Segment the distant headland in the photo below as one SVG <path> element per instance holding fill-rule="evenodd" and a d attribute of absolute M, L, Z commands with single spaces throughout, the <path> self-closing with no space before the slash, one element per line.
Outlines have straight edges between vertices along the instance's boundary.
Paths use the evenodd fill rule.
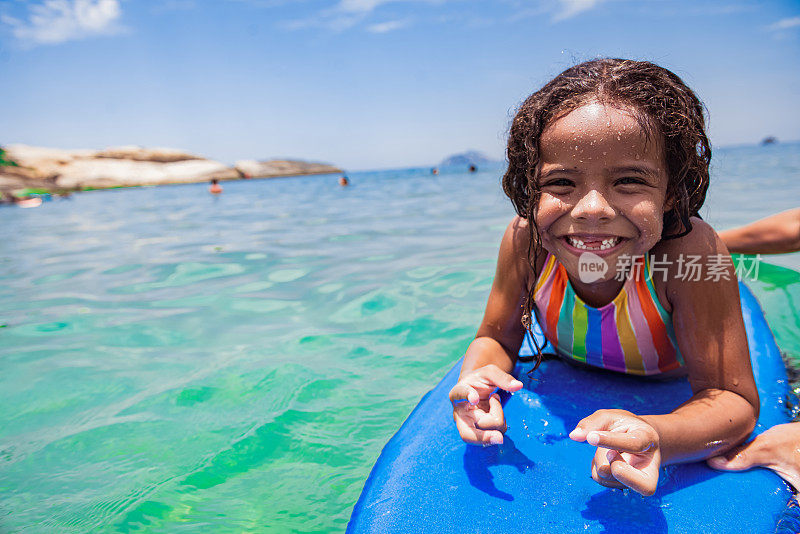
<path fill-rule="evenodd" d="M 52 193 L 66 193 L 85 190 L 154 185 L 205 182 L 215 178 L 219 180 L 230 180 L 246 178 L 269 178 L 319 174 L 342 173 L 341 169 L 328 164 L 289 160 L 275 160 L 265 161 L 247 160 L 237 161 L 233 167 L 200 156 L 169 148 L 146 148 L 135 146 L 112 147 L 101 150 L 68 150 L 38 147 L 16 144 L 0 148 L 0 198 L 9 200 L 17 196 L 19 191 L 30 190 Z"/>
<path fill-rule="evenodd" d="M 444 159 L 439 165 L 440 167 L 457 166 L 479 166 L 497 163 L 497 161 L 490 158 L 478 151 L 473 150 L 469 150 L 462 153 L 452 155 Z"/>

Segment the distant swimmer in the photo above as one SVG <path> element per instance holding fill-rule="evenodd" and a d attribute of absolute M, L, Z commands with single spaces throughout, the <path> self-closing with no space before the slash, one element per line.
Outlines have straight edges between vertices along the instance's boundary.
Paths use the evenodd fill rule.
<path fill-rule="evenodd" d="M 213 194 L 218 194 L 222 193 L 223 190 L 219 183 L 218 179 L 215 178 L 211 180 L 211 184 L 209 188 L 209 192 Z"/>
<path fill-rule="evenodd" d="M 438 168 L 434 167 L 433 169 L 432 167 L 431 173 L 434 175 L 438 175 L 439 173 L 439 172 Z"/>
<path fill-rule="evenodd" d="M 345 175 L 343 175 L 343 176 L 339 178 L 338 183 L 341 186 L 345 186 L 349 185 L 349 180 L 347 176 Z"/>
<path fill-rule="evenodd" d="M 33 208 L 38 207 L 43 203 L 42 198 L 38 197 L 30 197 L 26 198 L 23 198 L 16 201 L 16 205 L 22 208 Z"/>
<path fill-rule="evenodd" d="M 475 165 L 474 164 L 469 166 L 469 172 L 476 172 L 477 169 Z"/>

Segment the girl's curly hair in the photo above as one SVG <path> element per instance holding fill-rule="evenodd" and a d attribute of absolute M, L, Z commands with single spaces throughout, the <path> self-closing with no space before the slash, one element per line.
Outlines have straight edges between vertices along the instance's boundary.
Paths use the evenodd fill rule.
<path fill-rule="evenodd" d="M 502 180 L 503 190 L 510 199 L 518 215 L 528 221 L 529 237 L 528 260 L 533 273 L 541 250 L 535 217 L 541 192 L 539 179 L 540 139 L 545 128 L 550 122 L 591 101 L 622 105 L 633 110 L 648 139 L 654 136 L 663 147 L 669 180 L 665 197 L 673 206 L 664 214 L 662 240 L 682 237 L 693 229 L 689 218 L 697 215 L 704 202 L 709 183 L 710 144 L 705 131 L 704 106 L 690 88 L 674 73 L 650 62 L 608 58 L 602 58 L 581 63 L 565 70 L 523 102 L 512 122 L 507 147 L 508 168 Z M 541 351 L 531 331 L 533 307 L 533 291 L 536 284 L 531 284 L 523 306 L 523 325 L 530 332 L 537 350 L 537 366 L 541 359 Z"/>

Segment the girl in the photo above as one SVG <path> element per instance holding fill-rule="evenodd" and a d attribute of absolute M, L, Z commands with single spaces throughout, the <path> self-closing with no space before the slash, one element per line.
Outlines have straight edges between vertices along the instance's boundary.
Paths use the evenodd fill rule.
<path fill-rule="evenodd" d="M 456 426 L 463 440 L 475 444 L 501 444 L 506 426 L 496 387 L 513 393 L 523 387 L 510 373 L 534 312 L 545 335 L 562 358 L 614 371 L 662 377 L 687 374 L 694 395 L 669 414 L 649 415 L 602 409 L 580 421 L 569 437 L 598 447 L 590 469 L 593 479 L 607 487 L 629 487 L 646 496 L 655 493 L 660 465 L 698 460 L 718 455 L 748 437 L 758 417 L 758 396 L 751 369 L 736 280 L 728 252 L 711 227 L 697 217 L 709 184 L 710 147 L 706 136 L 702 104 L 677 75 L 652 63 L 615 59 L 597 59 L 569 68 L 524 101 L 513 121 L 507 148 L 509 165 L 502 184 L 518 215 L 509 225 L 501 242 L 497 269 L 483 321 L 464 358 L 459 381 L 450 392 Z"/>

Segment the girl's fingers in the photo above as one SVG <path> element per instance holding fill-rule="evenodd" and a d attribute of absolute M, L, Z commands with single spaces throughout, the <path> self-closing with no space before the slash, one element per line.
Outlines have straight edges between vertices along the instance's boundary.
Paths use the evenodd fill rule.
<path fill-rule="evenodd" d="M 459 381 L 451 390 L 449 396 L 451 402 L 454 406 L 459 403 L 468 402 L 472 405 L 476 405 L 480 400 L 480 396 L 477 390 L 466 382 Z"/>
<path fill-rule="evenodd" d="M 635 468 L 625 461 L 619 453 L 615 451 L 609 451 L 608 456 L 610 463 L 610 472 L 616 480 L 644 496 L 650 496 L 655 493 L 657 486 L 657 473 L 655 477 L 644 471 Z"/>
<path fill-rule="evenodd" d="M 503 443 L 503 434 L 496 430 L 484 430 L 477 428 L 457 410 L 454 413 L 454 419 L 459 433 L 463 441 L 476 445 L 498 445 Z"/>
<path fill-rule="evenodd" d="M 581 442 L 586 440 L 588 434 L 592 431 L 607 429 L 620 416 L 605 410 L 599 410 L 580 420 L 576 426 L 569 435 L 570 439 Z"/>
<path fill-rule="evenodd" d="M 480 369 L 479 373 L 497 387 L 509 392 L 514 392 L 522 389 L 523 383 L 512 376 L 495 365 L 488 365 Z"/>
<path fill-rule="evenodd" d="M 638 453 L 642 453 L 647 451 L 654 445 L 653 440 L 648 437 L 647 434 L 640 430 L 634 430 L 629 432 L 597 431 L 594 430 L 587 433 L 585 438 L 588 444 L 616 450 L 621 452 Z"/>
<path fill-rule="evenodd" d="M 598 451 L 592 463 L 591 470 L 591 475 L 593 480 L 604 487 L 615 488 L 623 488 L 624 486 L 613 477 L 609 464 L 603 461 L 601 451 Z"/>
<path fill-rule="evenodd" d="M 499 395 L 493 394 L 489 399 L 489 412 L 487 413 L 477 408 L 474 410 L 474 414 L 476 422 L 476 426 L 480 429 L 487 430 L 497 430 L 504 433 L 507 428 L 504 417 L 502 406 Z"/>

